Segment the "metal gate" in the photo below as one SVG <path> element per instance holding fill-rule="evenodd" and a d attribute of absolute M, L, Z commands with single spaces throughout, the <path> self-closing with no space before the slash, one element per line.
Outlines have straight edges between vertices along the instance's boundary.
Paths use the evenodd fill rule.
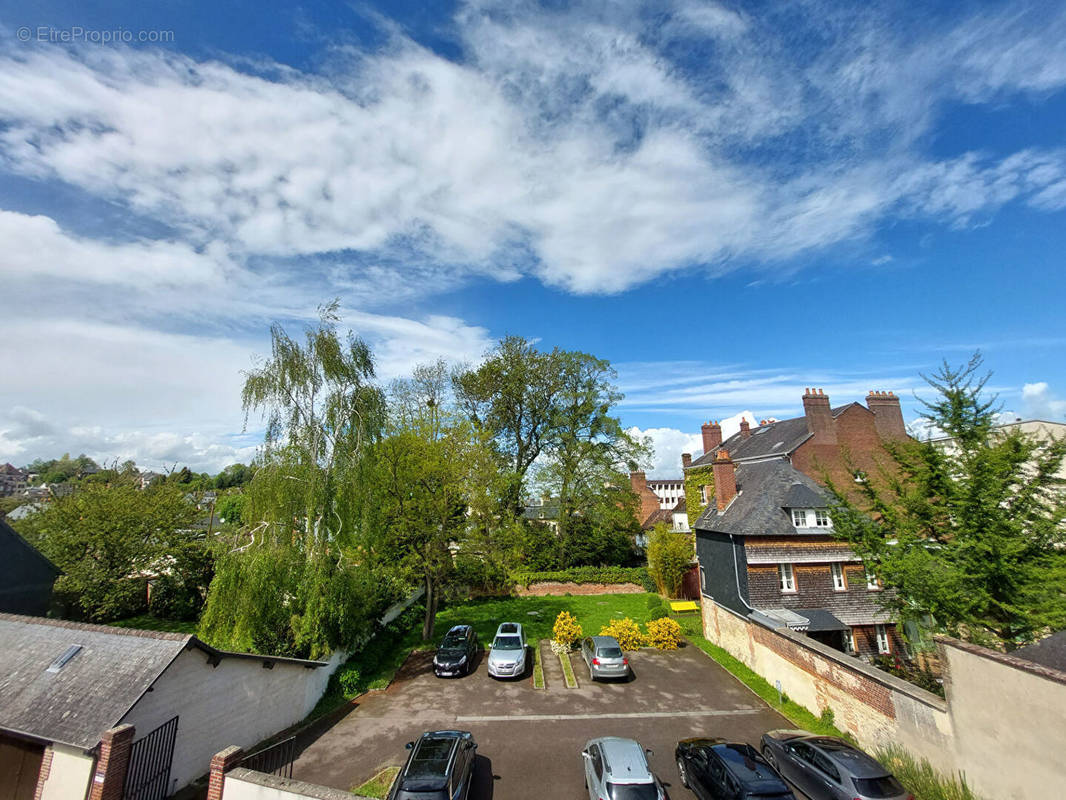
<path fill-rule="evenodd" d="M 123 800 L 164 800 L 169 793 L 170 775 L 179 717 L 175 716 L 147 735 L 133 743 L 123 791 Z"/>

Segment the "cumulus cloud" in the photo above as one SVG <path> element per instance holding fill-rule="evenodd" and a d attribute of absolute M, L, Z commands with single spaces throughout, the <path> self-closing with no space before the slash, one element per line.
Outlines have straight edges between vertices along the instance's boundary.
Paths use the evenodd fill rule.
<path fill-rule="evenodd" d="M 1063 421 L 1066 416 L 1066 400 L 1051 391 L 1046 381 L 1024 384 L 1022 391 L 1022 401 L 1027 417 L 1056 421 Z"/>

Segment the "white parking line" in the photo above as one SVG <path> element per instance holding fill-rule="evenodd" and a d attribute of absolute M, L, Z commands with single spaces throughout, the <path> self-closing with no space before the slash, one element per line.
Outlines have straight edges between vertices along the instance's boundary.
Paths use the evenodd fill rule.
<path fill-rule="evenodd" d="M 700 710 L 610 713 L 558 714 L 501 715 L 497 716 L 456 716 L 456 722 L 490 722 L 513 721 L 555 721 L 601 719 L 625 719 L 687 717 L 706 717 L 740 715 L 749 715 L 761 713 L 766 709 L 753 707 L 744 707 L 730 710 Z"/>

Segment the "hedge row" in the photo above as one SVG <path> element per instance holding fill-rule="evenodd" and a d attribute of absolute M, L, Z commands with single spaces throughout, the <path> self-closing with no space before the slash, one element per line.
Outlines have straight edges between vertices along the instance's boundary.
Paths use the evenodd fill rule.
<path fill-rule="evenodd" d="M 646 591 L 653 592 L 657 590 L 646 567 L 584 566 L 551 571 L 534 571 L 516 573 L 511 576 L 515 583 L 527 588 L 534 583 L 545 582 L 554 582 L 582 584 L 620 584 L 629 583 L 644 587 Z"/>

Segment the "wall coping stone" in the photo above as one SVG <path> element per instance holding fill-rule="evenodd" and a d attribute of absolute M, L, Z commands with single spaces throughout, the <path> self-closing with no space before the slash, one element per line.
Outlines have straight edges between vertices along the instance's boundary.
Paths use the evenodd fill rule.
<path fill-rule="evenodd" d="M 1066 685 L 1066 673 L 1007 653 L 1002 653 L 982 646 L 956 639 L 950 636 L 937 634 L 934 638 L 938 645 L 944 648 L 951 647 L 1031 674 L 1054 682 Z"/>
<path fill-rule="evenodd" d="M 301 795 L 316 800 L 373 800 L 368 798 L 342 790 L 313 784 L 238 767 L 233 769 L 226 774 L 226 780 L 239 780 L 244 782 Z"/>

